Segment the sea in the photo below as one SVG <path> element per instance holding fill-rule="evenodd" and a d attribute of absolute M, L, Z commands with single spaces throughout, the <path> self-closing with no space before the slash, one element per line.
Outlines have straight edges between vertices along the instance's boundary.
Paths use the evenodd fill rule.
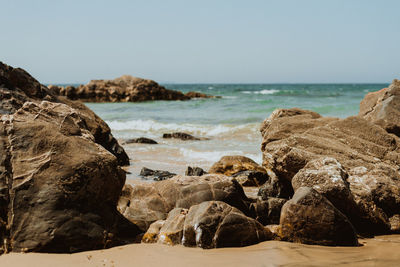
<path fill-rule="evenodd" d="M 262 163 L 260 125 L 275 109 L 296 107 L 317 112 L 324 116 L 345 117 L 358 114 L 360 102 L 368 92 L 375 91 L 388 86 L 388 84 L 162 84 L 167 88 L 184 92 L 195 91 L 222 97 L 209 99 L 195 99 L 187 101 L 153 101 L 137 103 L 86 103 L 86 105 L 107 122 L 113 134 L 123 146 L 130 158 L 127 179 L 131 181 L 144 180 L 140 175 L 140 170 L 144 167 L 152 169 L 169 171 L 178 174 L 184 174 L 187 166 L 200 167 L 206 171 L 224 155 L 245 155 L 258 163 Z M 162 138 L 163 133 L 184 132 L 209 140 L 193 141 L 185 141 Z M 143 144 L 123 144 L 127 139 L 145 137 L 153 139 L 160 144 L 155 145 Z"/>

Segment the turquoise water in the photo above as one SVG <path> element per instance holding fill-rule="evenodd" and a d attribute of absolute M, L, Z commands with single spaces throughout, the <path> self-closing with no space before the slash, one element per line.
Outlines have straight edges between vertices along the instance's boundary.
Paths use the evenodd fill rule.
<path fill-rule="evenodd" d="M 132 163 L 132 178 L 137 178 L 137 174 L 143 166 L 182 173 L 187 165 L 195 165 L 207 169 L 222 156 L 236 154 L 245 155 L 261 163 L 261 153 L 260 149 L 261 137 L 258 130 L 261 122 L 271 114 L 276 108 L 289 108 L 296 107 L 315 111 L 324 116 L 347 117 L 358 113 L 360 102 L 366 93 L 379 90 L 389 84 L 166 84 L 165 87 L 185 92 L 196 91 L 223 97 L 218 99 L 198 99 L 187 101 L 155 101 L 139 103 L 86 103 L 89 107 L 108 123 L 114 135 L 121 140 L 143 136 L 155 139 L 161 145 L 154 146 L 134 144 L 125 146 Z M 165 140 L 161 138 L 164 132 L 184 131 L 197 136 L 210 138 L 210 141 L 190 142 L 185 142 L 173 140 Z"/>

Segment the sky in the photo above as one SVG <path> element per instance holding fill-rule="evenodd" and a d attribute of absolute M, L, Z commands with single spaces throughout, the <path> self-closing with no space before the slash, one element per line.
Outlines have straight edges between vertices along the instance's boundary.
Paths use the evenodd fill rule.
<path fill-rule="evenodd" d="M 126 74 L 151 79 L 165 83 L 342 83 L 352 82 L 375 83 L 388 83 L 395 78 L 400 78 L 400 1 L 394 0 L 247 0 L 182 0 L 104 1 L 78 0 L 0 0 L 1 19 L 0 44 L 0 61 L 15 67 L 24 68 L 42 83 L 85 83 L 92 79 L 111 79 Z"/>

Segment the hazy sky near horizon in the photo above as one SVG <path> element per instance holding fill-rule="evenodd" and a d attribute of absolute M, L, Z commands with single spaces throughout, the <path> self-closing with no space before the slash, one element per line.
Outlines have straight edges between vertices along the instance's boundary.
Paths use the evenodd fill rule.
<path fill-rule="evenodd" d="M 266 0 L 232 1 L 214 0 L 191 1 L 177 0 L 115 1 L 35 0 L 0 0 L 2 22 L 0 38 L 0 61 L 15 67 L 22 67 L 43 83 L 86 83 L 91 79 L 114 78 L 124 74 L 153 79 L 160 82 L 203 83 L 279 83 L 373 82 L 389 82 L 394 78 L 400 78 L 400 0 L 290 0 L 272 1 Z"/>

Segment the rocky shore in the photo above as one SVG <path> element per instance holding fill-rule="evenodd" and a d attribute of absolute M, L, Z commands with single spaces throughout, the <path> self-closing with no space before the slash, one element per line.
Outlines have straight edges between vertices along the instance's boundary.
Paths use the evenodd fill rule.
<path fill-rule="evenodd" d="M 128 75 L 124 75 L 120 77 L 112 80 L 91 80 L 87 85 L 71 86 L 63 86 L 49 85 L 48 88 L 56 95 L 63 96 L 71 100 L 79 100 L 85 102 L 137 102 L 157 100 L 189 100 L 195 98 L 217 98 L 217 96 L 212 96 L 197 92 L 189 92 L 185 94 L 179 91 L 167 89 L 156 82 L 152 80 L 139 78 Z"/>
<path fill-rule="evenodd" d="M 237 247 L 247 246 L 270 240 L 275 240 L 326 246 L 359 246 L 361 237 L 400 232 L 400 145 L 397 97 L 400 93 L 400 83 L 396 80 L 386 89 L 367 95 L 361 104 L 360 115 L 343 119 L 324 117 L 314 112 L 295 108 L 275 110 L 261 125 L 263 161 L 262 166 L 243 156 L 223 157 L 206 172 L 189 170 L 187 175 L 171 175 L 157 182 L 134 185 L 125 184 L 126 175 L 121 166 L 129 164 L 129 158 L 112 134 L 107 124 L 80 102 L 74 100 L 101 102 L 106 101 L 139 101 L 160 99 L 171 100 L 176 97 L 190 97 L 169 92 L 150 81 L 125 76 L 112 81 L 94 81 L 88 85 L 72 89 L 48 87 L 42 85 L 25 71 L 0 63 L 0 152 L 0 253 L 15 252 L 58 252 L 65 253 L 97 249 L 138 242 L 206 248 Z M 256 189 L 258 195 L 248 194 L 248 188 Z"/>

